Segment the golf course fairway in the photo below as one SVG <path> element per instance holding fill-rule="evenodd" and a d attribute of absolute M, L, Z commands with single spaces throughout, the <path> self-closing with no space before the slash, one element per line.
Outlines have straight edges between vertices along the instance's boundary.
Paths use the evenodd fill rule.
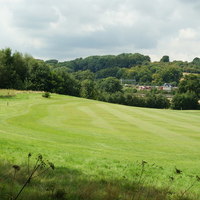
<path fill-rule="evenodd" d="M 103 177 L 110 177 L 115 178 L 121 176 L 126 176 L 130 181 L 134 173 L 135 163 L 140 163 L 143 159 L 150 165 L 159 167 L 150 170 L 149 177 L 162 177 L 166 178 L 174 173 L 173 169 L 177 168 L 182 170 L 182 182 L 179 178 L 174 187 L 178 185 L 183 188 L 188 186 L 189 175 L 195 176 L 200 174 L 200 111 L 179 111 L 167 109 L 152 109 L 133 107 L 114 104 L 63 95 L 51 94 L 51 98 L 44 98 L 41 93 L 22 92 L 12 97 L 0 99 L 0 160 L 21 164 L 26 163 L 27 154 L 30 152 L 34 155 L 41 154 L 47 159 L 52 161 L 57 168 L 68 168 L 81 171 L 81 173 L 88 175 L 98 180 Z M 158 178 L 158 185 L 162 182 L 162 178 Z M 194 193 L 198 188 L 194 187 Z"/>

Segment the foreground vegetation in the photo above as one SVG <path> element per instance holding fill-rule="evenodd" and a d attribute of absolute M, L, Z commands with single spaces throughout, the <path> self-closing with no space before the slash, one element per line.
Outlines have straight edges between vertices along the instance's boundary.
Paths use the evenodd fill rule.
<path fill-rule="evenodd" d="M 147 200 L 162 199 L 199 199 L 200 193 L 199 174 L 200 158 L 199 147 L 200 143 L 199 132 L 200 111 L 185 111 L 163 110 L 130 107 L 73 97 L 51 94 L 51 98 L 44 98 L 41 93 L 37 93 L 18 91 L 4 90 L 0 96 L 0 174 L 0 199 L 8 199 L 8 197 L 15 196 L 27 179 L 27 154 L 31 152 L 30 168 L 33 167 L 38 154 L 42 154 L 45 159 L 54 163 L 56 168 L 37 177 L 30 182 L 21 195 L 19 199 L 128 199 L 143 199 Z M 13 165 L 19 165 L 21 169 L 17 172 L 14 181 L 13 176 L 14 172 Z"/>

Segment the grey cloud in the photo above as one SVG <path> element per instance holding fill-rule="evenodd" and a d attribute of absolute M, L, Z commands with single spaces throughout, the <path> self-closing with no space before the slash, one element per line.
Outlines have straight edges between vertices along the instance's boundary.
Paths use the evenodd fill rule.
<path fill-rule="evenodd" d="M 14 25 L 20 28 L 27 29 L 44 29 L 48 27 L 49 23 L 54 22 L 55 22 L 58 20 L 58 16 L 55 11 L 52 7 L 43 6 L 43 8 L 41 5 L 36 6 L 32 6 L 28 5 L 30 6 L 15 7 L 17 8 L 13 9 L 13 25 Z"/>
<path fill-rule="evenodd" d="M 199 3 L 199 0 L 180 0 L 180 2 L 183 2 L 191 4 L 195 3 Z"/>
<path fill-rule="evenodd" d="M 104 0 L 35 0 L 17 0 L 12 3 L 5 3 L 9 1 L 3 0 L 0 3 L 0 17 L 5 17 L 9 15 L 7 23 L 5 24 L 7 32 L 0 30 L 0 36 L 4 37 L 4 43 L 0 41 L 0 48 L 4 46 L 6 39 L 9 46 L 21 51 L 30 53 L 34 56 L 40 57 L 65 59 L 65 57 L 80 57 L 87 54 L 89 55 L 93 52 L 108 53 L 124 51 L 125 50 L 131 52 L 152 51 L 152 54 L 162 54 L 163 49 L 159 49 L 160 44 L 166 44 L 178 37 L 181 30 L 186 30 L 189 28 L 195 31 L 199 34 L 199 20 L 200 14 L 197 10 L 199 5 L 198 1 L 192 0 L 154 0 L 150 1 L 138 0 L 112 0 L 108 1 Z M 5 34 L 11 37 L 17 37 L 10 41 L 5 38 Z M 166 45 L 166 51 L 170 51 L 170 47 Z M 19 35 L 24 35 L 20 39 Z"/>

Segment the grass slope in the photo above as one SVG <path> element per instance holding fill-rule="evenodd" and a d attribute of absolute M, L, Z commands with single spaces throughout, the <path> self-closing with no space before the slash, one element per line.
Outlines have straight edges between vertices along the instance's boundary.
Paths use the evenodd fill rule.
<path fill-rule="evenodd" d="M 184 173 L 193 175 L 200 174 L 200 128 L 199 124 L 200 120 L 200 111 L 180 111 L 151 109 L 131 107 L 72 97 L 53 94 L 50 99 L 43 98 L 40 93 L 21 93 L 13 97 L 0 99 L 0 159 L 9 161 L 13 163 L 25 163 L 27 154 L 31 152 L 35 154 L 41 153 L 48 159 L 54 162 L 57 167 L 65 167 L 80 171 L 96 180 L 102 179 L 102 177 L 117 178 L 124 176 L 130 180 L 133 178 L 133 165 L 138 161 L 145 160 L 158 166 L 162 166 L 165 170 L 156 169 L 150 172 L 154 181 L 156 177 L 162 176 L 154 183 L 159 186 L 165 178 L 172 174 L 175 166 L 182 169 Z M 178 179 L 174 187 L 187 187 L 189 178 L 183 174 L 184 181 Z M 198 193 L 197 186 L 192 193 Z"/>

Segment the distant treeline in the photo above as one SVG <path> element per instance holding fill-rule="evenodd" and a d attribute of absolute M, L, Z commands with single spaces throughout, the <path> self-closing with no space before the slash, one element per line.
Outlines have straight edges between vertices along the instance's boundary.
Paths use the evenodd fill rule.
<path fill-rule="evenodd" d="M 45 61 L 47 63 L 54 66 L 59 67 L 66 67 L 71 71 L 75 72 L 81 70 L 81 71 L 88 70 L 89 70 L 95 73 L 104 69 L 117 68 L 130 68 L 135 66 L 139 66 L 146 65 L 153 67 L 153 66 L 158 67 L 159 64 L 168 63 L 168 65 L 172 65 L 180 67 L 184 72 L 195 73 L 200 73 L 200 58 L 197 57 L 192 60 L 194 61 L 190 62 L 176 61 L 170 62 L 169 57 L 170 56 L 163 56 L 160 60 L 160 62 L 151 62 L 150 56 L 146 56 L 138 53 L 133 54 L 131 53 L 122 53 L 124 54 L 114 55 L 96 56 L 92 56 L 84 58 L 79 58 L 69 61 L 59 62 L 55 59 Z"/>
<path fill-rule="evenodd" d="M 119 79 L 133 79 L 137 84 L 154 85 L 161 85 L 164 83 L 169 83 L 175 86 L 179 85 L 180 88 L 184 88 L 180 86 L 181 82 L 180 81 L 184 72 L 191 72 L 200 73 L 200 58 L 195 58 L 191 63 L 179 61 L 170 62 L 168 56 L 163 56 L 159 62 L 151 62 L 150 57 L 139 54 L 121 54 L 117 56 L 110 55 L 106 56 L 93 56 L 83 59 L 81 58 L 70 61 L 63 62 L 59 62 L 56 60 L 50 60 L 46 61 L 34 59 L 33 57 L 16 52 L 12 53 L 11 49 L 8 48 L 0 50 L 0 88 L 13 89 L 28 90 L 45 91 L 81 97 L 134 106 L 161 108 L 168 108 L 170 104 L 169 100 L 164 96 L 152 92 L 144 96 L 139 95 L 129 91 L 125 91 L 120 83 Z M 186 99 L 190 98 L 195 99 L 195 105 L 187 107 L 181 106 L 171 106 L 176 109 L 193 109 L 198 107 L 198 97 L 200 85 L 199 76 L 191 75 L 187 82 L 183 85 L 189 85 L 188 88 L 177 91 L 181 94 L 183 93 L 188 95 L 180 97 Z"/>
<path fill-rule="evenodd" d="M 163 56 L 159 62 L 151 62 L 150 57 L 142 55 L 138 53 L 133 54 L 129 53 L 125 54 L 121 54 L 116 56 L 112 55 L 102 56 L 92 56 L 85 58 L 79 58 L 74 60 L 62 62 L 58 62 L 58 60 L 50 60 L 44 61 L 55 68 L 65 68 L 68 72 L 73 73 L 80 71 L 84 71 L 88 70 L 93 73 L 96 79 L 100 79 L 110 77 L 115 77 L 119 79 L 133 79 L 136 83 L 140 84 L 153 85 L 161 85 L 165 83 L 170 83 L 176 86 L 181 78 L 183 72 L 200 74 L 200 58 L 194 58 L 192 62 L 174 61 L 170 63 L 169 56 Z"/>
<path fill-rule="evenodd" d="M 121 54 L 117 56 L 112 55 L 100 56 L 91 56 L 84 59 L 80 58 L 71 61 L 61 62 L 60 63 L 56 60 L 51 60 L 45 61 L 50 64 L 56 64 L 56 66 L 62 66 L 67 67 L 73 71 L 85 70 L 89 70 L 93 72 L 95 72 L 100 71 L 100 70 L 114 67 L 125 68 L 129 68 L 133 66 L 141 65 L 146 62 L 150 62 L 150 58 L 149 56 L 145 56 L 138 53 L 134 54 L 129 54 Z"/>

